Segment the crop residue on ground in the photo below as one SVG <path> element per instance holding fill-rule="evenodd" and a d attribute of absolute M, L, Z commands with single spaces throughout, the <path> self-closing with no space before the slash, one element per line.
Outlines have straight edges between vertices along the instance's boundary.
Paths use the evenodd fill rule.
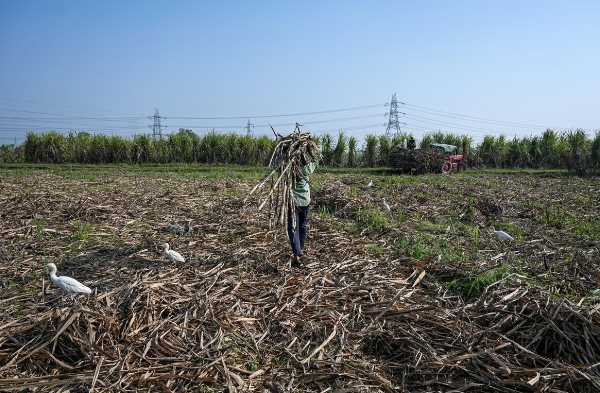
<path fill-rule="evenodd" d="M 600 390 L 600 306 L 598 290 L 600 279 L 600 184 L 597 179 L 472 171 L 451 176 L 431 175 L 415 177 L 368 174 L 315 174 L 311 223 L 304 269 L 289 268 L 289 249 L 283 228 L 269 231 L 266 214 L 243 208 L 242 201 L 257 179 L 232 176 L 211 179 L 189 176 L 182 178 L 167 171 L 147 172 L 124 171 L 114 167 L 95 174 L 38 169 L 25 171 L 3 170 L 0 185 L 0 390 L 33 391 L 266 391 L 437 391 L 522 392 L 553 391 L 591 392 Z M 60 274 L 75 277 L 96 291 L 91 297 L 65 298 L 50 283 L 43 264 L 56 262 Z M 165 224 L 189 220 L 195 228 L 192 234 L 179 235 L 161 231 Z M 166 242 L 183 255 L 187 263 L 177 264 L 164 259 L 157 245 Z M 501 242 L 491 228 L 511 233 L 515 242 Z M 380 207 L 383 197 L 391 205 L 391 213 Z"/>

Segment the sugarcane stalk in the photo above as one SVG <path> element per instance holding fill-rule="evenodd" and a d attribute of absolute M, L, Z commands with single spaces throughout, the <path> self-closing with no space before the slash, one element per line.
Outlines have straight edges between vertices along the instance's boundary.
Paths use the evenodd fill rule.
<path fill-rule="evenodd" d="M 281 224 L 285 222 L 289 210 L 292 214 L 291 221 L 292 228 L 296 228 L 295 211 L 295 202 L 292 188 L 298 177 L 300 168 L 305 162 L 308 146 L 311 139 L 310 134 L 300 132 L 300 125 L 296 124 L 294 132 L 284 138 L 271 127 L 277 139 L 277 142 L 269 160 L 267 174 L 252 189 L 244 199 L 244 205 L 253 194 L 258 196 L 258 212 L 268 204 L 269 229 L 275 224 Z M 265 189 L 267 182 L 269 187 Z"/>
<path fill-rule="evenodd" d="M 291 165 L 291 163 L 289 163 L 284 169 L 281 174 L 276 181 L 275 184 L 276 185 L 283 179 L 285 174 L 288 172 Z M 262 209 L 268 200 L 269 199 L 265 199 L 260 206 L 259 205 L 258 211 L 262 210 Z M 274 192 L 275 188 L 271 188 L 267 196 L 267 198 Z"/>

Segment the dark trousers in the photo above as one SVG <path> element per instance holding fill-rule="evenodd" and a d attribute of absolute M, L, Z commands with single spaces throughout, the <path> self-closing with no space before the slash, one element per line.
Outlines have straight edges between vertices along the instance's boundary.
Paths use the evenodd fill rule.
<path fill-rule="evenodd" d="M 307 233 L 308 216 L 309 206 L 303 207 L 296 207 L 295 210 L 296 229 L 294 232 L 292 217 L 292 213 L 290 208 L 288 211 L 288 235 L 294 256 L 298 256 L 302 254 L 302 250 L 306 239 Z"/>

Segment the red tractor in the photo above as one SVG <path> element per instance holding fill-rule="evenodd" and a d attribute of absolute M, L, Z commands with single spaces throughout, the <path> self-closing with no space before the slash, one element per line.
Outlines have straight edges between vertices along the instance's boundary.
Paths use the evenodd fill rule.
<path fill-rule="evenodd" d="M 442 167 L 442 173 L 450 173 L 453 168 L 459 171 L 466 169 L 466 156 L 463 154 L 458 154 L 457 146 L 446 144 L 431 144 L 430 147 L 434 149 L 438 149 L 442 151 L 445 155 L 446 159 Z"/>

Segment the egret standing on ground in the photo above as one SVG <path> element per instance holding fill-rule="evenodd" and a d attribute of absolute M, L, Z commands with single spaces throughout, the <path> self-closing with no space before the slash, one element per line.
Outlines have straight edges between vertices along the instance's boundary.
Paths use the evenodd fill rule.
<path fill-rule="evenodd" d="M 57 276 L 57 266 L 53 263 L 49 263 L 46 265 L 49 270 L 50 279 L 54 284 L 64 291 L 71 294 L 83 293 L 84 294 L 91 294 L 92 290 L 88 287 L 79 282 L 73 278 L 65 276 Z"/>
<path fill-rule="evenodd" d="M 507 233 L 503 231 L 499 231 L 495 230 L 494 233 L 501 239 L 505 241 L 512 241 L 515 239 Z"/>
<path fill-rule="evenodd" d="M 371 182 L 370 180 L 367 186 L 369 188 L 373 187 L 373 183 L 371 179 Z"/>
<path fill-rule="evenodd" d="M 170 249 L 170 247 L 168 243 L 164 243 L 162 246 L 163 250 L 163 254 L 172 261 L 175 262 L 185 262 L 185 260 L 183 256 L 177 252 L 175 251 Z"/>
<path fill-rule="evenodd" d="M 385 200 L 385 197 L 382 204 L 384 208 L 387 212 L 391 212 L 391 208 L 390 207 Z"/>

